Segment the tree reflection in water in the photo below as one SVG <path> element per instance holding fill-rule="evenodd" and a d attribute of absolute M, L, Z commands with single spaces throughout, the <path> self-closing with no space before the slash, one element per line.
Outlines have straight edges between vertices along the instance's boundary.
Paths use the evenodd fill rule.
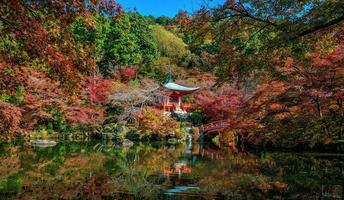
<path fill-rule="evenodd" d="M 189 149 L 183 145 L 167 146 L 160 144 L 139 144 L 129 148 L 122 148 L 112 143 L 82 142 L 59 142 L 55 147 L 43 148 L 32 147 L 27 143 L 0 144 L 0 196 L 9 199 L 167 199 L 212 199 L 216 198 L 259 199 L 267 198 L 284 199 L 313 199 L 324 197 L 335 199 L 343 199 L 343 170 L 344 166 L 343 155 L 337 154 L 307 154 L 272 152 L 248 153 L 231 152 L 208 146 L 203 148 L 196 144 Z"/>

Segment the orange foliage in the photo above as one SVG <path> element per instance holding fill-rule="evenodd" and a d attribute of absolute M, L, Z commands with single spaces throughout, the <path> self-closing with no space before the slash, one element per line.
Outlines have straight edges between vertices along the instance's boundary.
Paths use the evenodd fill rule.
<path fill-rule="evenodd" d="M 273 111 L 277 111 L 282 109 L 283 108 L 281 104 L 277 103 L 273 103 L 271 104 L 270 105 L 270 109 Z"/>
<path fill-rule="evenodd" d="M 173 119 L 169 117 L 164 115 L 163 111 L 152 108 L 147 108 L 135 114 L 134 118 L 138 121 L 140 130 L 145 131 L 143 132 L 149 133 L 158 134 L 162 136 L 166 136 L 171 133 L 174 132 L 177 127 L 177 122 Z"/>

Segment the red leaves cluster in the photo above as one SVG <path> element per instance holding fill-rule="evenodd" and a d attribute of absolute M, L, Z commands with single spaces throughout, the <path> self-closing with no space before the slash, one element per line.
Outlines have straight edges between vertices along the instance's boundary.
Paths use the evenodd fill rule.
<path fill-rule="evenodd" d="M 58 50 L 50 45 L 48 45 L 48 46 L 45 50 L 46 53 L 47 51 L 47 56 L 46 60 L 50 67 L 50 76 L 56 80 L 58 80 L 66 86 L 67 86 L 69 91 L 74 91 L 78 89 L 79 89 L 79 84 L 78 84 L 82 78 L 82 76 L 78 68 L 70 57 L 64 55 Z"/>
<path fill-rule="evenodd" d="M 40 72 L 33 71 L 28 73 L 27 80 L 23 83 L 25 87 L 25 95 L 24 102 L 19 106 L 22 108 L 23 116 L 24 116 L 22 122 L 27 130 L 33 129 L 36 124 L 44 120 L 50 119 L 53 117 L 47 112 L 51 107 L 58 108 L 62 113 L 67 106 L 67 96 L 63 92 L 63 91 L 60 87 L 60 83 L 49 78 L 45 74 Z"/>
<path fill-rule="evenodd" d="M 137 68 L 135 67 L 123 67 L 125 68 L 121 68 L 116 71 L 115 75 L 115 79 L 125 83 L 127 83 L 131 80 L 135 79 L 137 74 Z"/>
<path fill-rule="evenodd" d="M 111 93 L 113 87 L 112 82 L 111 80 L 106 80 L 101 76 L 88 76 L 90 77 L 85 77 L 83 86 L 84 90 L 84 94 L 88 95 L 87 96 L 88 101 L 92 104 L 103 104 L 108 102 L 110 93 Z"/>
<path fill-rule="evenodd" d="M 224 94 L 219 95 L 215 93 L 210 91 L 206 91 L 200 92 L 197 96 L 195 106 L 196 109 L 200 109 L 208 118 L 215 121 L 217 120 L 221 120 L 226 119 L 230 117 L 235 114 L 238 110 L 243 101 L 243 95 L 237 90 L 233 89 Z"/>
<path fill-rule="evenodd" d="M 50 108 L 58 108 L 61 113 L 65 115 L 68 122 L 72 123 L 81 123 L 94 125 L 103 118 L 103 110 L 94 108 L 94 105 L 98 104 L 105 103 L 111 90 L 112 85 L 111 81 L 105 80 L 100 76 L 92 77 L 86 77 L 85 80 L 84 86 L 86 98 L 92 105 L 81 105 L 81 99 L 73 96 L 66 96 L 59 83 L 50 79 L 43 74 L 36 72 L 32 72 L 27 82 L 25 101 L 22 107 L 24 108 L 27 114 L 32 114 L 30 122 L 39 122 L 40 119 L 49 119 L 50 115 L 46 112 Z"/>
<path fill-rule="evenodd" d="M 327 55 L 322 55 L 315 53 L 311 54 L 309 61 L 305 60 L 301 61 L 297 61 L 292 58 L 287 58 L 281 70 L 282 74 L 286 76 L 287 80 L 275 80 L 260 84 L 253 93 L 240 99 L 237 104 L 229 100 L 227 105 L 222 95 L 204 95 L 204 97 L 198 97 L 200 103 L 199 107 L 212 119 L 224 119 L 230 122 L 230 128 L 243 133 L 249 133 L 264 127 L 261 119 L 268 117 L 272 117 L 277 120 L 287 118 L 308 115 L 312 115 L 315 117 L 322 117 L 334 111 L 343 110 L 343 80 L 344 72 L 343 68 L 344 64 L 344 47 L 341 43 L 337 48 Z M 228 104 L 237 105 L 227 110 L 230 106 Z M 232 113 L 228 111 L 235 111 L 235 107 L 237 111 Z M 217 108 L 217 106 L 223 107 L 223 109 Z"/>
<path fill-rule="evenodd" d="M 94 71 L 96 65 L 92 55 L 95 51 L 93 46 L 77 46 L 70 34 L 69 28 L 71 23 L 79 16 L 83 17 L 86 21 L 91 19 L 91 7 L 98 11 L 113 17 L 123 12 L 123 8 L 113 0 L 107 1 L 89 0 L 87 4 L 83 1 L 68 1 L 63 0 L 46 3 L 35 1 L 5 1 L 0 8 L 7 11 L 2 20 L 6 22 L 3 28 L 3 38 L 19 47 L 0 49 L 3 60 L 0 63 L 0 94 L 6 102 L 1 102 L 0 109 L 0 118 L 4 123 L 0 123 L 0 132 L 9 132 L 30 131 L 34 129 L 37 124 L 43 123 L 47 120 L 53 120 L 52 110 L 56 110 L 71 123 L 81 123 L 94 124 L 103 118 L 103 110 L 97 108 L 107 101 L 108 96 L 111 91 L 112 83 L 100 77 L 84 77 Z M 134 75 L 129 71 L 124 71 L 124 80 L 130 80 Z M 15 101 L 17 93 L 20 93 L 20 101 Z M 16 106 L 7 103 L 14 103 Z"/>
<path fill-rule="evenodd" d="M 337 104 L 337 107 L 342 107 L 342 100 L 343 90 L 342 86 L 344 83 L 342 78 L 344 75 L 344 44 L 338 44 L 340 45 L 327 55 L 321 55 L 318 53 L 312 53 L 310 57 L 310 62 L 304 61 L 295 61 L 291 58 L 287 58 L 284 66 L 281 70 L 284 75 L 288 76 L 291 80 L 285 83 L 290 88 L 287 92 L 291 93 L 284 96 L 288 96 L 288 102 L 284 102 L 287 106 L 287 110 L 290 111 L 288 108 L 292 107 L 292 112 L 298 111 L 322 117 L 321 116 L 330 111 L 329 108 L 332 105 Z M 296 109 L 297 106 L 300 109 Z"/>
<path fill-rule="evenodd" d="M 67 121 L 73 124 L 84 124 L 97 125 L 96 122 L 103 118 L 103 111 L 102 109 L 84 108 L 79 107 L 75 106 L 72 106 L 67 108 L 66 112 L 67 118 L 66 116 Z"/>
<path fill-rule="evenodd" d="M 95 108 L 95 106 L 106 102 L 111 91 L 112 86 L 112 82 L 101 77 L 89 77 L 85 78 L 86 99 L 93 105 L 87 104 L 81 105 L 81 98 L 84 96 L 79 97 L 66 95 L 62 89 L 60 83 L 51 79 L 41 72 L 33 71 L 17 73 L 18 77 L 12 79 L 14 83 L 12 83 L 10 79 L 5 78 L 0 81 L 1 84 L 17 84 L 16 79 L 20 79 L 20 83 L 25 89 L 24 96 L 24 100 L 20 105 L 16 106 L 4 102 L 0 102 L 0 120 L 5 123 L 0 123 L 0 131 L 10 135 L 21 132 L 21 133 L 30 131 L 34 129 L 36 125 L 46 120 L 52 120 L 54 117 L 49 114 L 49 110 L 53 108 L 58 110 L 67 120 L 70 124 L 79 123 L 94 125 L 98 122 L 103 119 L 103 109 Z M 2 67 L 0 70 L 0 75 L 5 72 L 2 71 L 7 69 Z M 24 75 L 21 77 L 18 75 Z"/>
<path fill-rule="evenodd" d="M 326 55 L 318 53 L 311 53 L 308 60 L 298 60 L 291 58 L 284 59 L 283 67 L 279 71 L 285 76 L 284 80 L 274 81 L 259 85 L 255 92 L 243 106 L 244 109 L 238 119 L 242 121 L 249 120 L 256 123 L 256 127 L 248 128 L 244 138 L 251 141 L 259 139 L 263 139 L 274 143 L 283 137 L 278 134 L 287 134 L 285 128 L 287 123 L 294 124 L 301 123 L 305 125 L 305 121 L 310 119 L 323 120 L 328 120 L 338 124 L 338 119 L 343 119 L 343 81 L 344 73 L 343 69 L 344 63 L 344 47 L 341 43 L 336 49 Z M 330 137 L 336 132 L 332 130 L 328 132 L 327 128 L 323 129 L 321 127 L 327 122 L 320 122 L 319 126 L 314 128 L 324 131 L 328 136 L 323 137 Z M 270 134 L 247 134 L 257 130 L 257 128 L 264 128 L 264 132 L 268 132 Z M 311 132 L 303 133 L 312 135 L 305 140 L 319 140 L 311 137 L 315 134 Z M 329 124 L 325 126 L 338 126 Z M 276 135 L 271 135 L 271 133 L 276 133 Z M 299 141 L 290 141 L 296 143 Z"/>
<path fill-rule="evenodd" d="M 324 67 L 339 68 L 343 67 L 344 61 L 344 42 L 343 44 L 339 44 L 337 48 L 332 51 L 329 55 L 322 57 L 319 54 L 315 53 L 312 55 L 313 61 L 313 63 L 312 64 L 317 67 Z"/>
<path fill-rule="evenodd" d="M 12 93 L 14 92 L 16 87 L 22 84 L 28 79 L 28 75 L 20 66 L 5 62 L 0 62 L 0 91 L 3 90 Z"/>
<path fill-rule="evenodd" d="M 60 82 L 68 92 L 74 92 L 80 89 L 80 84 L 82 75 L 94 70 L 94 61 L 89 55 L 89 51 L 81 51 L 75 47 L 74 42 L 67 29 L 75 17 L 79 14 L 84 15 L 87 9 L 84 2 L 74 1 L 73 3 L 64 1 L 60 1 L 45 3 L 29 1 L 25 2 L 19 1 L 8 1 L 2 6 L 9 12 L 4 19 L 7 22 L 4 34 L 10 36 L 12 40 L 20 42 L 20 51 L 14 55 L 5 59 L 10 63 L 21 65 L 25 62 L 29 62 L 33 60 L 38 60 L 44 62 L 47 67 L 46 73 L 50 76 L 49 77 Z M 36 10 L 40 13 L 47 13 L 43 15 L 30 14 L 32 10 Z M 22 60 L 28 58 L 31 60 Z"/>
<path fill-rule="evenodd" d="M 285 92 L 288 88 L 288 87 L 284 82 L 280 81 L 270 81 L 272 82 L 262 84 L 257 86 L 256 90 L 252 96 L 245 102 L 244 106 L 247 114 L 251 114 L 255 115 L 255 118 L 261 118 L 265 116 L 271 107 L 271 106 L 275 108 L 278 106 L 274 106 L 272 105 L 276 104 L 276 98 L 278 97 Z"/>
<path fill-rule="evenodd" d="M 50 45 L 46 48 L 46 52 L 47 52 L 51 55 L 55 62 L 61 63 L 65 63 L 67 60 L 67 58 L 60 52 L 55 49 Z"/>
<path fill-rule="evenodd" d="M 6 137 L 10 137 L 17 133 L 20 133 L 22 130 L 20 126 L 21 118 L 22 116 L 21 109 L 17 107 L 7 103 L 0 101 L 0 122 L 1 120 L 0 127 L 0 132 L 5 133 Z"/>

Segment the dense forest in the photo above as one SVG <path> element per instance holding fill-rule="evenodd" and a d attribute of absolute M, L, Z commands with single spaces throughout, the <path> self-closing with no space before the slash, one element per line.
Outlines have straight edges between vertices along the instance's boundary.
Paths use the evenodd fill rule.
<path fill-rule="evenodd" d="M 32 137 L 58 137 L 69 138 L 98 137 L 103 134 L 119 140 L 126 138 L 165 138 L 173 131 L 177 138 L 182 138 L 184 125 L 190 122 L 194 127 L 214 121 L 222 120 L 230 124 L 218 139 L 225 144 L 237 136 L 243 144 L 270 146 L 280 148 L 315 147 L 344 141 L 343 125 L 344 121 L 344 2 L 340 0 L 294 0 L 288 1 L 228 0 L 222 5 L 215 7 L 204 6 L 194 13 L 180 12 L 174 18 L 143 16 L 135 10 L 128 11 L 113 0 L 89 0 L 85 1 L 55 0 L 42 1 L 30 0 L 5 0 L 0 3 L 0 134 L 1 140 L 11 140 L 17 136 Z M 159 87 L 168 77 L 173 78 L 175 82 L 185 85 L 202 87 L 199 91 L 185 97 L 184 101 L 192 103 L 192 112 L 187 122 L 179 121 L 164 114 L 153 106 L 160 93 Z M 198 133 L 197 128 L 193 128 L 193 133 Z"/>

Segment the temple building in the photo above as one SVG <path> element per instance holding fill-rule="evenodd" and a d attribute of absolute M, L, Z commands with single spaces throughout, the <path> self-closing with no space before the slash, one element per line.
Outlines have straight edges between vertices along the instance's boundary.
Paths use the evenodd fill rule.
<path fill-rule="evenodd" d="M 185 95 L 191 94 L 196 91 L 200 89 L 199 87 L 191 87 L 183 86 L 173 82 L 172 80 L 171 80 L 166 83 L 162 84 L 162 86 L 165 90 L 165 93 L 167 98 L 163 101 L 163 105 L 162 106 L 165 113 L 169 113 L 173 112 L 179 114 L 186 114 L 191 105 L 187 103 L 183 103 L 181 98 Z"/>

